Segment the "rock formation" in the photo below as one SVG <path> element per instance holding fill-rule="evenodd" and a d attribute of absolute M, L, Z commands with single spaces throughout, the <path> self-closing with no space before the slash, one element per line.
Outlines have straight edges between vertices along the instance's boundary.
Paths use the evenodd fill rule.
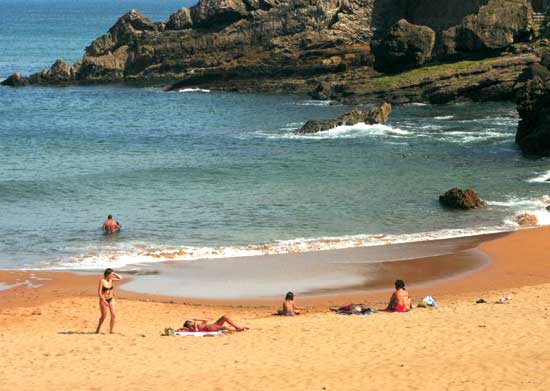
<path fill-rule="evenodd" d="M 532 78 L 526 82 L 524 90 L 518 97 L 518 105 L 517 107 L 520 118 L 516 135 L 516 142 L 524 153 L 532 155 L 543 156 L 550 156 L 550 72 L 546 68 L 546 73 L 539 68 L 538 71 L 531 71 Z"/>
<path fill-rule="evenodd" d="M 409 23 L 406 19 L 402 19 L 391 27 L 382 43 L 375 50 L 375 65 L 378 70 L 385 72 L 396 72 L 420 66 L 426 63 L 431 57 L 435 42 L 435 32 L 430 28 L 426 26 L 420 26 Z"/>
<path fill-rule="evenodd" d="M 474 55 L 478 58 L 501 53 L 511 45 L 530 38 L 532 10 L 527 0 L 343 0 L 202 0 L 191 8 L 180 8 L 164 22 L 152 22 L 135 9 L 122 16 L 104 35 L 88 45 L 82 59 L 71 66 L 60 59 L 49 69 L 27 77 L 15 74 L 4 81 L 5 85 L 53 84 L 131 82 L 172 84 L 167 89 L 205 86 L 213 90 L 263 91 L 287 91 L 308 92 L 317 97 L 329 96 L 362 103 L 372 101 L 373 97 L 398 103 L 418 98 L 436 102 L 480 95 L 480 100 L 509 98 L 514 95 L 516 78 L 524 69 L 526 60 L 510 56 L 501 57 L 499 65 L 482 63 L 470 72 L 460 68 L 441 73 L 429 72 L 433 77 L 425 83 L 419 79 L 411 83 L 379 84 L 380 72 L 395 72 L 451 58 L 455 60 Z M 372 68 L 376 61 L 377 71 Z"/>
<path fill-rule="evenodd" d="M 306 122 L 300 129 L 296 131 L 296 134 L 304 134 L 321 132 L 332 129 L 338 126 L 347 125 L 354 125 L 360 123 L 364 123 L 368 125 L 379 124 L 386 124 L 392 109 L 391 104 L 387 103 L 384 103 L 379 106 L 373 106 L 366 110 L 355 109 L 336 118 L 324 120 L 311 120 Z"/>
<path fill-rule="evenodd" d="M 524 213 L 516 216 L 516 222 L 521 226 L 534 226 L 538 224 L 538 219 L 536 215 L 528 214 L 529 213 Z"/>
<path fill-rule="evenodd" d="M 463 190 L 458 188 L 452 188 L 445 193 L 439 197 L 439 201 L 443 206 L 454 209 L 473 209 L 483 207 L 485 204 L 485 202 L 481 200 L 474 190 L 468 189 Z"/>

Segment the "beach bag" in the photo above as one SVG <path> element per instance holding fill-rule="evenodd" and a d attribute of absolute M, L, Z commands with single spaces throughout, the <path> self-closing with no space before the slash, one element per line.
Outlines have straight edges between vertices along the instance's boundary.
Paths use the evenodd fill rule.
<path fill-rule="evenodd" d="M 421 301 L 428 307 L 437 307 L 437 304 L 435 300 L 432 296 L 427 296 Z"/>

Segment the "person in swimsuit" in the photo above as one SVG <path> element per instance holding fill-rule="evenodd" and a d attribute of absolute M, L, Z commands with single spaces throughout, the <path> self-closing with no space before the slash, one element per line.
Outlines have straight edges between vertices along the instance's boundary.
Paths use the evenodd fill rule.
<path fill-rule="evenodd" d="M 224 330 L 229 331 L 232 329 L 225 327 L 225 323 L 229 324 L 234 330 L 240 332 L 248 329 L 248 327 L 241 327 L 235 324 L 230 318 L 224 315 L 215 322 L 209 324 L 207 320 L 199 319 L 186 320 L 183 325 L 183 329 L 193 332 L 212 332 Z"/>
<path fill-rule="evenodd" d="M 99 333 L 102 325 L 107 316 L 107 312 L 110 312 L 110 333 L 113 333 L 115 324 L 116 312 L 114 290 L 114 281 L 118 281 L 122 280 L 122 277 L 109 267 L 104 272 L 103 278 L 99 280 L 98 290 L 100 313 L 101 314 L 97 328 L 95 333 Z"/>
<path fill-rule="evenodd" d="M 305 309 L 303 307 L 299 307 L 295 304 L 294 300 L 294 296 L 293 292 L 288 292 L 285 297 L 285 300 L 282 305 L 282 309 L 278 311 L 278 314 L 284 316 L 295 316 L 300 314 L 300 310 L 301 311 Z"/>
<path fill-rule="evenodd" d="M 121 226 L 119 222 L 114 220 L 111 214 L 109 214 L 107 219 L 103 224 L 102 228 L 104 232 L 108 234 L 112 234 L 121 230 Z"/>
<path fill-rule="evenodd" d="M 410 297 L 409 293 L 405 288 L 405 284 L 403 280 L 395 280 L 395 291 L 392 295 L 389 302 L 387 309 L 388 311 L 401 312 L 406 312 L 412 308 L 412 301 Z"/>

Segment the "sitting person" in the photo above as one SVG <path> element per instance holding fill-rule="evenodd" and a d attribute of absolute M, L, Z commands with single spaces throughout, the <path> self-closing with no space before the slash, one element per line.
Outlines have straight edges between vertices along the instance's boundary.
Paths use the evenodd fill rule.
<path fill-rule="evenodd" d="M 240 332 L 248 329 L 247 327 L 243 327 L 237 326 L 229 317 L 225 316 L 220 317 L 216 322 L 210 323 L 206 320 L 198 319 L 186 320 L 183 325 L 183 329 L 187 331 L 196 332 L 205 332 L 228 331 L 232 330 L 224 326 L 225 322 L 226 323 L 233 327 L 234 330 Z"/>
<path fill-rule="evenodd" d="M 282 305 L 282 309 L 278 311 L 278 315 L 287 316 L 295 316 L 300 314 L 300 311 L 302 311 L 305 309 L 303 307 L 299 307 L 295 304 L 294 300 L 294 296 L 293 292 L 288 292 L 285 297 L 285 300 Z"/>
<path fill-rule="evenodd" d="M 409 293 L 405 288 L 405 284 L 403 280 L 395 280 L 395 291 L 392 295 L 389 302 L 387 309 L 389 311 L 400 312 L 404 312 L 409 311 L 412 307 L 412 301 L 410 297 Z"/>

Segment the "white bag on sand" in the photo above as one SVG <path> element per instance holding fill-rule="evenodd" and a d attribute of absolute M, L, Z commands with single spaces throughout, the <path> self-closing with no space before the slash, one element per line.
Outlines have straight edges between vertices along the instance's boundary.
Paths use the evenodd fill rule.
<path fill-rule="evenodd" d="M 437 303 L 433 297 L 431 296 L 427 296 L 421 301 L 428 307 L 437 307 Z"/>

